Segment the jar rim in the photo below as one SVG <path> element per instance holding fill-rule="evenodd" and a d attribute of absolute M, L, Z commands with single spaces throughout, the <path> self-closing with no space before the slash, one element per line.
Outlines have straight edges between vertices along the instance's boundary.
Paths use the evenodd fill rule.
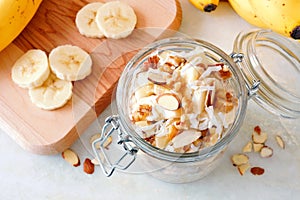
<path fill-rule="evenodd" d="M 299 43 L 269 30 L 261 30 L 253 30 L 245 32 L 241 32 L 236 38 L 234 43 L 233 52 L 244 54 L 244 58 L 242 61 L 237 63 L 244 77 L 248 91 L 253 83 L 259 81 L 260 83 L 258 91 L 251 98 L 260 106 L 278 116 L 286 118 L 300 118 L 300 90 L 298 85 L 300 84 L 300 49 Z M 285 73 L 281 73 L 284 69 Z"/>
<path fill-rule="evenodd" d="M 239 83 L 239 104 L 235 119 L 233 123 L 227 131 L 227 133 L 214 145 L 210 147 L 207 147 L 196 152 L 188 153 L 178 153 L 172 152 L 157 148 L 150 144 L 141 137 L 135 131 L 129 118 L 128 113 L 125 112 L 123 102 L 123 98 L 117 98 L 116 101 L 117 107 L 119 114 L 121 123 L 120 124 L 123 130 L 125 130 L 132 138 L 132 139 L 138 147 L 149 155 L 160 159 L 169 161 L 178 162 L 192 162 L 198 160 L 202 160 L 215 154 L 222 150 L 229 142 L 231 142 L 237 133 L 244 119 L 247 105 L 247 91 L 244 85 L 244 80 L 242 75 L 240 71 L 236 65 L 228 55 L 220 49 L 214 45 L 205 41 L 201 40 L 188 38 L 179 37 L 172 37 L 157 41 L 147 46 L 136 54 L 127 64 L 119 80 L 116 92 L 116 96 L 121 97 L 125 94 L 124 89 L 129 84 L 128 73 L 132 67 L 134 63 L 138 62 L 139 59 L 148 53 L 155 50 L 163 45 L 172 45 L 181 44 L 199 46 L 204 48 L 205 50 L 213 52 L 222 58 L 222 62 L 225 62 L 229 67 L 233 73 L 233 75 Z"/>

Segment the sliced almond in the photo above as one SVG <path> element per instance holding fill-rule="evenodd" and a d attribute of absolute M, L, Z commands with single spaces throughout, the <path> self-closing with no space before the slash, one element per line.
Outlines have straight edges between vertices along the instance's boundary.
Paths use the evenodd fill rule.
<path fill-rule="evenodd" d="M 135 92 L 134 94 L 136 99 L 140 99 L 144 97 L 150 96 L 150 95 L 154 94 L 153 88 L 153 84 L 152 83 L 148 83 L 150 84 L 147 84 L 138 88 Z"/>
<path fill-rule="evenodd" d="M 247 155 L 243 154 L 234 154 L 231 158 L 232 163 L 234 166 L 238 166 L 243 164 L 247 164 L 249 161 L 249 157 Z"/>
<path fill-rule="evenodd" d="M 276 134 L 275 138 L 278 145 L 283 149 L 285 149 L 285 143 L 281 136 L 277 135 Z"/>
<path fill-rule="evenodd" d="M 144 121 L 136 121 L 135 124 L 136 125 L 140 127 L 148 126 L 150 124 L 148 123 L 150 122 L 146 121 L 142 120 Z"/>
<path fill-rule="evenodd" d="M 112 136 L 109 136 L 105 142 L 104 141 L 103 147 L 107 149 L 108 149 L 109 146 L 112 142 Z"/>
<path fill-rule="evenodd" d="M 260 152 L 262 148 L 264 145 L 265 144 L 253 143 L 253 148 L 254 152 Z"/>
<path fill-rule="evenodd" d="M 153 92 L 157 95 L 161 95 L 161 94 L 170 92 L 170 89 L 167 88 L 161 85 L 155 84 L 153 86 Z"/>
<path fill-rule="evenodd" d="M 180 118 L 182 115 L 182 108 L 180 108 L 174 111 L 168 110 L 164 110 L 163 115 L 164 118 L 167 119 L 176 118 Z"/>
<path fill-rule="evenodd" d="M 263 132 L 257 133 L 259 132 L 253 131 L 252 135 L 252 139 L 254 143 L 264 144 L 266 142 L 267 138 L 268 138 L 267 133 Z"/>
<path fill-rule="evenodd" d="M 176 125 L 170 125 L 168 128 L 168 134 L 169 140 L 172 140 L 178 133 L 178 129 L 174 126 Z"/>
<path fill-rule="evenodd" d="M 78 156 L 74 151 L 70 149 L 67 149 L 63 151 L 62 154 L 63 159 L 67 161 L 70 164 L 75 167 L 78 167 L 80 164 L 80 160 Z"/>
<path fill-rule="evenodd" d="M 89 174 L 93 174 L 94 172 L 94 165 L 89 158 L 86 158 L 83 165 L 83 169 L 85 173 Z"/>
<path fill-rule="evenodd" d="M 273 154 L 273 149 L 272 148 L 267 146 L 263 146 L 260 151 L 260 156 L 264 158 L 267 158 L 272 156 Z"/>
<path fill-rule="evenodd" d="M 163 85 L 167 83 L 167 80 L 164 74 L 162 73 L 164 72 L 159 73 L 151 71 L 149 71 L 148 76 L 148 80 L 154 83 L 155 84 L 159 85 Z"/>
<path fill-rule="evenodd" d="M 261 133 L 261 129 L 260 126 L 255 126 L 254 129 L 255 132 L 259 134 Z"/>
<path fill-rule="evenodd" d="M 159 105 L 165 109 L 173 111 L 177 110 L 180 106 L 180 101 L 179 99 L 175 94 L 171 93 L 165 93 L 161 95 L 160 94 L 157 98 L 157 101 L 158 105 Z"/>
<path fill-rule="evenodd" d="M 184 130 L 179 134 L 175 136 L 172 140 L 173 146 L 175 149 L 178 148 L 180 148 L 190 144 L 197 140 L 201 135 L 201 133 L 200 131 L 192 130 Z"/>
<path fill-rule="evenodd" d="M 90 144 L 92 144 L 95 140 L 100 138 L 101 136 L 101 134 L 99 133 L 95 134 L 94 135 L 90 137 Z"/>
<path fill-rule="evenodd" d="M 245 153 L 252 152 L 252 142 L 250 141 L 244 146 L 242 151 Z"/>
<path fill-rule="evenodd" d="M 237 168 L 240 174 L 240 175 L 244 175 L 249 168 L 250 168 L 250 164 L 249 163 L 245 163 L 245 164 L 238 165 Z"/>
<path fill-rule="evenodd" d="M 192 82 L 199 79 L 200 75 L 200 73 L 192 66 L 190 67 L 185 71 L 184 76 L 184 77 L 186 81 L 186 82 L 190 83 L 188 82 Z"/>
<path fill-rule="evenodd" d="M 260 175 L 264 174 L 264 170 L 265 171 L 263 168 L 259 167 L 252 167 L 250 170 L 253 175 Z"/>
<path fill-rule="evenodd" d="M 92 159 L 91 162 L 95 165 L 100 165 L 99 160 L 96 158 Z"/>
<path fill-rule="evenodd" d="M 165 148 L 170 140 L 167 134 L 165 135 L 157 137 L 159 136 L 156 136 L 155 139 L 155 143 L 156 147 L 163 149 Z"/>

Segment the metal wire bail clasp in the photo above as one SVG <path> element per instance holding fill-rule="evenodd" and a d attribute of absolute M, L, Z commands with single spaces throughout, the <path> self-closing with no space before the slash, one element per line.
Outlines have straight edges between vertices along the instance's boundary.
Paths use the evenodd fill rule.
<path fill-rule="evenodd" d="M 233 60 L 235 63 L 242 62 L 243 58 L 244 58 L 244 54 L 242 53 L 236 53 L 234 52 L 229 55 Z"/>
<path fill-rule="evenodd" d="M 102 129 L 102 133 L 100 138 L 95 140 L 92 144 L 92 147 L 95 155 L 99 162 L 101 168 L 103 172 L 107 177 L 111 176 L 116 168 L 122 170 L 126 170 L 135 160 L 138 149 L 137 148 L 131 140 L 130 140 L 128 135 L 123 133 L 120 127 L 119 121 L 119 117 L 116 115 L 112 116 L 108 116 L 110 117 L 106 118 L 105 123 Z M 119 139 L 117 144 L 122 145 L 125 151 L 125 153 L 118 159 L 113 163 L 110 160 L 108 156 L 105 152 L 105 146 L 104 148 L 105 143 L 107 140 L 115 131 L 118 135 Z M 127 158 L 126 160 L 124 159 Z"/>

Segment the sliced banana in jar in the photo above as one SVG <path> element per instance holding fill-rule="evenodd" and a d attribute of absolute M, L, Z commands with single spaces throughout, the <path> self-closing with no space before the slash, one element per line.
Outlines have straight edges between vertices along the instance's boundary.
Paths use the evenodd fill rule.
<path fill-rule="evenodd" d="M 55 74 L 51 73 L 48 78 L 41 86 L 34 88 L 30 88 L 29 91 L 29 95 L 32 102 L 34 104 L 38 107 L 47 110 L 53 110 L 61 107 L 67 103 L 70 98 L 71 100 L 72 94 L 72 84 L 70 81 L 62 80 L 56 77 Z"/>
<path fill-rule="evenodd" d="M 71 45 L 62 45 L 55 48 L 50 52 L 49 57 L 49 62 L 51 70 L 55 73 L 57 77 L 63 80 L 71 81 L 75 81 L 83 79 L 89 75 L 91 73 L 92 69 L 92 60 L 89 54 L 79 47 Z"/>
<path fill-rule="evenodd" d="M 101 38 L 105 36 L 103 34 L 98 27 L 95 20 L 97 14 L 97 10 L 102 6 L 103 6 L 103 3 L 99 2 L 94 2 L 86 5 L 79 10 L 76 16 L 75 23 L 77 28 L 80 33 L 81 34 L 87 37 L 96 38 Z"/>
<path fill-rule="evenodd" d="M 31 88 L 36 87 L 42 85 L 44 81 L 49 77 L 50 71 L 48 63 L 48 59 L 46 54 L 44 51 L 37 49 L 31 49 L 33 50 L 29 50 L 16 61 L 12 68 L 12 74 L 11 74 L 13 82 L 23 88 Z"/>
<path fill-rule="evenodd" d="M 137 18 L 135 13 L 133 9 L 128 5 L 122 2 L 118 1 L 114 1 L 106 3 L 98 9 L 96 17 L 96 22 L 99 28 L 107 38 L 117 39 L 124 38 L 131 34 L 131 33 L 134 29 L 137 22 Z"/>

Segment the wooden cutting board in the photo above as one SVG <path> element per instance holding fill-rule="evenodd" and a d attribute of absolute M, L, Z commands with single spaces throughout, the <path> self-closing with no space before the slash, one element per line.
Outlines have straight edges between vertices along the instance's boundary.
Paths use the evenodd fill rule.
<path fill-rule="evenodd" d="M 84 131 L 111 102 L 111 98 L 112 92 L 125 65 L 135 53 L 149 43 L 160 37 L 165 37 L 174 32 L 169 30 L 178 30 L 180 26 L 182 17 L 180 3 L 176 0 L 122 0 L 132 6 L 136 13 L 138 20 L 135 32 L 127 38 L 118 40 L 98 39 L 87 38 L 79 34 L 77 30 L 74 22 L 76 14 L 80 8 L 92 0 L 71 0 L 67 1 L 53 0 L 44 0 L 36 14 L 29 24 L 18 37 L 5 49 L 0 54 L 0 127 L 25 149 L 38 154 L 52 154 L 60 152 L 73 144 L 76 140 Z M 41 110 L 32 104 L 29 98 L 28 91 L 19 87 L 11 81 L 11 68 L 15 61 L 26 51 L 33 48 L 39 48 L 49 53 L 54 47 L 64 44 L 70 44 L 79 46 L 91 54 L 93 61 L 93 70 L 91 75 L 85 79 L 74 83 L 73 94 L 72 99 L 62 108 L 52 111 Z"/>

